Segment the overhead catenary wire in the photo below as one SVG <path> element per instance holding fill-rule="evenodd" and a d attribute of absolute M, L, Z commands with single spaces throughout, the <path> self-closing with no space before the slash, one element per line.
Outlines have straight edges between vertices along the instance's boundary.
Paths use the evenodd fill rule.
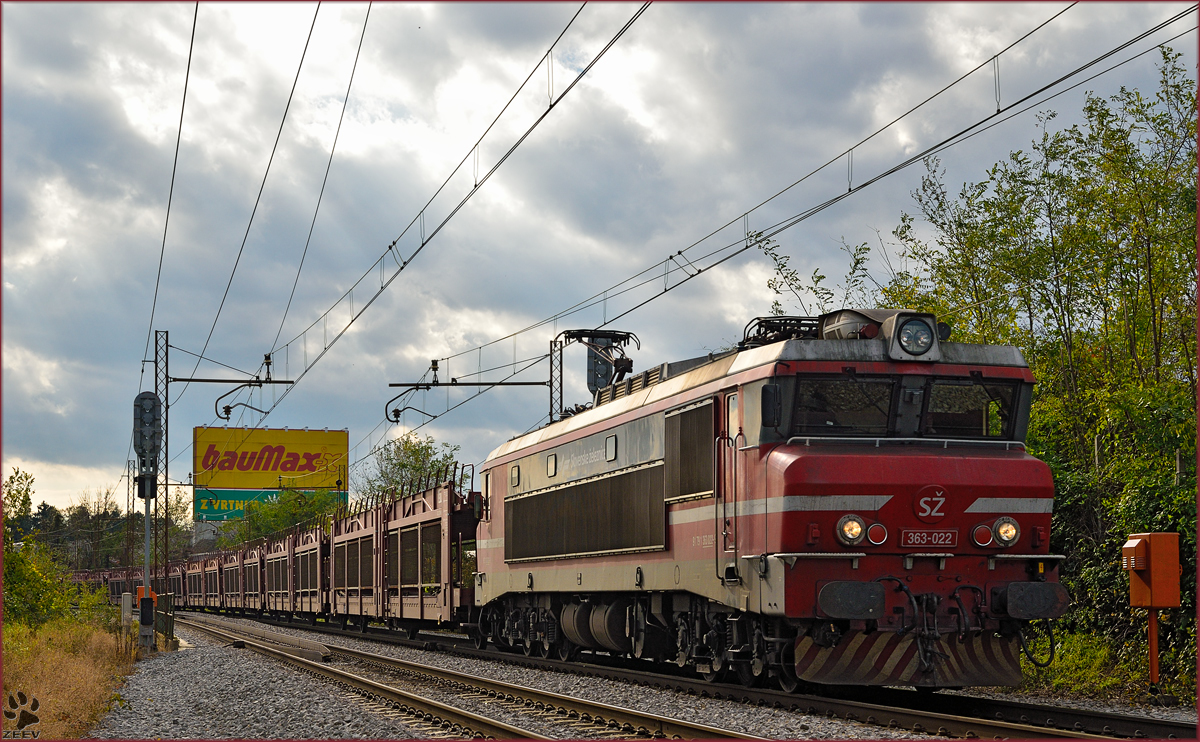
<path fill-rule="evenodd" d="M 1009 105 L 878 174 L 850 190 L 784 220 L 777 222 L 761 232 L 759 239 L 702 268 L 700 272 L 688 275 L 675 284 L 624 311 L 601 325 L 610 324 L 665 294 L 704 272 L 723 263 L 768 239 L 788 229 L 848 197 L 891 175 L 1010 119 L 1059 96 L 1156 49 L 1159 45 L 1123 61 L 1091 77 L 1000 119 L 985 127 L 984 124 L 1092 67 L 1196 10 L 1197 6 L 1193 5 L 1180 13 L 1034 91 Z M 1166 41 L 1171 41 L 1196 29 L 1189 29 Z M 728 246 L 742 245 L 740 241 Z"/>
<path fill-rule="evenodd" d="M 322 348 L 311 361 L 306 360 L 303 369 L 296 377 L 293 384 L 288 386 L 260 418 L 258 425 L 294 390 L 308 373 L 345 334 L 358 318 L 364 314 L 413 260 L 416 256 L 450 221 L 498 170 L 516 150 L 533 132 L 556 106 L 583 78 L 604 55 L 629 29 L 649 6 L 651 2 L 645 2 L 588 64 L 578 74 L 512 145 L 499 160 L 434 229 L 426 236 L 418 251 L 405 260 L 398 262 L 398 268 L 352 317 L 346 324 L 324 343 Z M 306 333 L 320 323 L 369 276 L 373 274 L 380 261 L 384 260 L 392 250 L 390 246 L 382 257 L 326 312 L 303 332 L 284 345 L 273 349 L 272 354 L 305 337 Z"/>
<path fill-rule="evenodd" d="M 276 344 L 284 326 L 298 283 L 310 244 L 331 168 L 334 156 L 360 55 L 369 19 L 372 3 L 369 2 L 367 8 L 359 41 L 336 130 L 313 216 L 288 300 L 275 338 L 272 342 L 272 347 Z"/>
<path fill-rule="evenodd" d="M 479 146 L 522 91 L 550 53 L 549 49 L 538 61 L 510 98 L 475 142 L 468 152 L 450 173 L 404 229 L 389 245 L 382 255 L 346 293 L 334 304 L 334 308 L 344 299 L 369 275 L 373 275 L 377 267 L 381 269 L 389 253 L 399 269 L 403 269 L 405 263 L 410 262 L 413 256 L 403 263 L 396 254 L 395 247 L 401 238 L 416 224 L 421 224 L 422 232 L 422 246 L 427 240 L 423 233 L 423 221 L 425 212 L 451 181 L 467 160 L 473 157 L 475 170 L 474 181 L 476 189 L 481 185 L 478 175 L 478 158 Z M 564 28 L 550 45 L 550 51 L 558 43 L 574 23 L 585 6 L 585 1 L 576 11 Z M 272 344 L 271 354 L 278 352 L 283 346 L 279 346 L 278 341 L 282 328 L 282 324 Z M 317 318 L 304 332 L 314 327 L 332 312 L 333 307 Z M 285 346 L 297 341 L 303 333 L 286 342 Z M 381 291 L 385 288 L 381 279 Z"/>
<path fill-rule="evenodd" d="M 435 419 L 439 418 L 452 411 L 477 398 L 478 395 L 472 395 L 452 406 L 432 419 L 421 423 L 412 428 L 406 432 L 413 433 L 431 423 Z M 549 353 L 539 356 L 527 365 L 518 370 L 514 371 L 507 376 L 499 380 L 498 383 L 508 380 L 533 367 L 542 361 L 549 358 Z M 376 447 L 366 455 L 351 463 L 351 467 L 358 465 L 377 453 L 386 442 Z M 494 388 L 493 386 L 483 387 L 482 392 Z"/>
<path fill-rule="evenodd" d="M 201 352 L 201 356 L 205 353 L 215 330 L 238 268 L 254 221 L 277 149 L 303 66 L 318 16 L 321 2 L 318 1 L 293 82 L 270 155 L 243 238 L 220 303 Z M 172 404 L 176 404 L 191 385 L 186 383 Z M 199 358 L 191 374 L 194 375 L 200 364 Z"/>
<path fill-rule="evenodd" d="M 879 180 L 880 179 L 911 165 L 911 164 L 948 147 L 952 146 L 960 141 L 964 141 L 975 135 L 1002 123 L 1023 112 L 1030 109 L 1026 108 L 1013 113 L 1006 117 L 995 120 L 999 114 L 994 114 L 986 118 L 970 127 L 959 132 L 952 137 L 942 141 L 918 155 L 877 176 L 853 189 L 851 191 L 836 198 L 831 199 L 796 215 L 790 218 L 792 221 L 778 222 L 769 229 L 776 230 L 767 235 L 765 231 L 763 236 L 769 236 L 780 232 L 791 227 L 815 213 L 828 207 L 839 201 L 843 198 L 853 194 Z M 1052 83 L 1025 97 L 1021 100 L 1002 109 L 1002 111 L 1011 111 L 1021 103 L 1028 100 L 1055 85 L 1074 76 L 1118 52 L 1122 49 L 1127 47 L 1131 44 L 1168 24 L 1177 20 L 1188 12 L 1192 12 L 1195 8 L 1193 7 L 1168 21 L 1123 45 L 1099 57 L 1091 62 L 1064 76 Z M 725 256 L 716 262 L 710 265 L 706 265 L 697 272 L 687 272 L 687 277 L 674 286 L 668 288 L 667 290 L 672 290 L 696 275 L 703 272 L 722 263 L 749 248 L 741 245 L 740 240 L 737 244 L 742 248 L 732 255 Z M 657 297 L 656 296 L 641 303 L 634 307 L 619 314 L 608 321 L 610 323 L 624 316 Z M 1032 105 L 1039 105 L 1042 103 L 1066 92 L 1061 90 L 1048 98 Z M 478 350 L 474 348 L 470 350 L 450 356 L 451 358 Z M 1126 60 L 1104 71 L 1106 72 L 1132 60 Z M 560 318 L 568 313 L 564 312 L 556 315 L 552 319 Z M 727 248 L 719 248 L 718 250 L 709 253 L 710 256 Z M 1102 72 L 1088 79 L 1094 79 L 1105 72 Z M 656 275 L 655 280 L 661 280 L 661 276 Z M 583 305 L 587 300 L 576 305 L 577 307 Z M 424 426 L 424 422 L 422 425 L 418 425 L 414 430 Z M 461 403 L 450 409 L 455 409 L 463 403 Z M 1148 50 L 1142 54 L 1152 51 L 1153 50 Z M 993 123 L 983 125 L 990 121 Z M 504 338 L 513 337 L 511 335 Z M 663 265 L 660 262 L 659 266 Z M 666 294 L 666 291 L 661 292 Z M 1179 36 L 1173 37 L 1178 38 Z"/>
<path fill-rule="evenodd" d="M 161 281 L 171 206 L 173 202 L 173 190 L 176 177 L 186 103 L 188 84 L 190 80 L 190 70 L 194 49 L 195 35 L 198 18 L 198 0 L 194 6 L 193 23 L 189 45 L 188 59 L 185 70 L 185 78 L 181 102 L 181 108 L 168 195 L 162 240 L 146 340 L 139 372 L 139 391 L 142 387 L 151 338 L 153 334 L 154 319 L 156 313 L 157 299 Z M 127 449 L 126 460 L 131 457 L 133 449 L 133 434 L 131 434 Z"/>
<path fill-rule="evenodd" d="M 203 356 L 183 348 L 173 345 L 168 344 L 168 349 L 178 351 L 197 358 L 245 375 L 250 378 L 254 374 L 216 360 L 212 358 Z"/>
<path fill-rule="evenodd" d="M 613 323 L 698 276 L 720 265 L 839 202 L 879 181 L 1026 112 L 1143 56 L 1197 29 L 1190 28 L 1158 44 L 1051 95 L 1022 108 L 1018 107 L 1181 19 L 1196 10 L 1196 5 L 1185 10 L 1130 39 L 982 119 L 852 188 L 764 229 L 757 240 L 750 242 L 740 239 L 715 249 L 696 259 L 698 263 L 732 249 L 733 251 L 709 264 L 695 267 L 693 272 L 677 266 L 668 270 L 672 273 L 681 271 L 686 275 L 676 283 L 610 318 L 606 318 L 596 329 Z M 447 360 L 471 353 L 576 312 L 661 279 L 657 269 L 661 262 L 616 285 L 622 285 L 653 270 L 654 274 L 640 283 L 613 294 L 611 289 L 597 294 L 547 319 L 487 344 L 448 356 Z M 695 246 L 720 230 L 716 230 L 684 250 Z M 476 395 L 463 400 L 455 408 L 475 399 Z"/>
<path fill-rule="evenodd" d="M 680 271 L 680 266 L 670 267 L 677 257 L 687 262 L 686 253 L 740 220 L 745 220 L 752 213 L 775 200 L 833 164 L 839 161 L 855 149 L 864 145 L 880 134 L 942 95 L 990 63 L 995 58 L 1019 44 L 1075 6 L 1078 2 L 1072 2 L 1003 48 L 994 55 L 935 92 L 846 149 L 832 156 L 825 162 L 790 184 L 671 255 L 607 289 L 600 291 L 572 306 L 550 317 L 485 344 L 447 356 L 446 361 L 509 339 L 580 311 L 602 303 L 608 298 L 625 293 L 617 289 L 653 270 L 658 277 L 660 269 L 665 269 L 667 275 Z M 685 274 L 695 272 L 695 265 L 692 271 L 684 270 Z"/>
<path fill-rule="evenodd" d="M 693 266 L 693 270 L 686 270 L 677 265 L 672 265 L 672 259 L 676 257 L 682 257 L 684 253 L 693 249 L 738 221 L 786 192 L 791 188 L 803 182 L 827 167 L 832 164 L 837 162 L 846 155 L 846 151 L 844 151 L 834 156 L 823 164 L 814 169 L 787 187 L 761 202 L 744 213 L 713 230 L 691 244 L 672 254 L 662 261 L 658 262 L 604 290 L 600 291 L 568 308 L 519 330 L 477 347 L 473 347 L 451 355 L 447 356 L 446 361 L 464 355 L 477 352 L 482 348 L 507 340 L 516 336 L 533 330 L 543 326 L 551 322 L 555 322 L 563 318 L 595 306 L 597 306 L 609 299 L 619 296 L 658 280 L 662 280 L 664 276 L 676 275 L 681 272 L 686 276 L 676 284 L 659 293 L 655 298 L 659 295 L 663 294 L 689 280 L 702 271 Z M 1101 56 L 1050 84 L 1022 98 L 1022 100 L 1003 108 L 995 114 L 992 115 L 992 118 L 1014 107 L 1045 90 L 1058 84 L 1063 80 L 1068 78 L 1116 53 L 1147 36 L 1175 22 L 1194 9 L 1194 5 L 1191 9 L 1183 11 L 1161 23 L 1149 30 Z M 920 104 L 909 109 L 905 114 L 889 123 L 888 126 L 892 125 L 930 101 L 964 79 L 968 75 L 964 75 L 954 82 L 944 87 L 937 93 L 927 98 Z M 1010 49 L 1022 40 L 1026 38 L 1035 31 L 1043 27 L 1075 4 L 1073 2 L 1072 6 L 1063 9 L 1031 31 L 1027 33 L 1019 39 L 1006 47 L 1003 51 Z M 729 249 L 735 246 L 745 244 L 740 237 L 739 239 L 716 249 L 696 259 L 697 261 L 701 261 L 713 255 Z M 817 205 L 820 210 L 829 206 L 847 196 L 861 189 L 862 185 L 868 185 L 871 183 L 865 183 L 844 192 L 839 196 L 824 204 Z M 990 125 L 974 133 L 970 134 L 963 139 L 969 138 L 1011 118 L 1010 116 L 999 121 L 994 122 Z M 883 127 L 856 144 L 851 148 L 859 146 L 881 132 L 885 127 Z M 605 317 L 603 325 L 611 324 L 614 320 L 629 314 L 626 311 L 616 317 L 611 318 Z M 651 272 L 653 273 L 652 277 L 637 283 L 631 283 Z M 1049 100 L 1078 86 L 1078 85 L 1072 87 L 1046 99 Z M 1078 84 L 1084 84 L 1099 75 L 1096 75 Z M 927 154 L 916 155 L 916 159 L 922 159 Z M 977 67 L 972 72 L 976 71 L 989 62 L 985 62 L 984 64 Z M 1013 114 L 1013 116 L 1023 113 L 1026 109 Z M 979 122 L 967 130 L 979 126 Z M 1179 37 L 1177 36 L 1167 40 L 1169 41 Z M 912 162 L 908 162 L 904 167 L 912 164 Z M 764 237 L 774 236 L 763 234 Z M 960 131 L 955 137 L 961 135 Z M 1132 58 L 1125 61 L 1132 61 Z M 744 249 L 737 252 L 744 252 Z M 1040 102 L 1034 105 L 1040 105 Z M 1109 68 L 1106 72 L 1113 68 Z M 647 302 L 643 302 L 640 306 Z"/>
<path fill-rule="evenodd" d="M 190 69 L 193 56 L 195 36 L 198 17 L 198 0 L 194 7 L 192 32 L 190 39 L 188 57 L 185 74 L 176 144 L 174 154 L 160 253 L 148 329 L 141 366 L 143 376 L 152 335 L 158 293 L 161 282 L 162 268 L 164 260 L 170 213 L 173 200 L 173 191 L 176 177 L 184 116 L 186 108 L 187 91 L 190 78 Z"/>

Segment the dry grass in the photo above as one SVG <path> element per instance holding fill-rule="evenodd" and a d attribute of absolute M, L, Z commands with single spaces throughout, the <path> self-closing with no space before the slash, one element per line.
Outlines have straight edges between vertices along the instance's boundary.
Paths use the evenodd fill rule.
<path fill-rule="evenodd" d="M 14 622 L 3 627 L 3 684 L 4 698 L 19 691 L 38 700 L 40 723 L 28 727 L 26 731 L 39 731 L 41 738 L 56 739 L 78 738 L 89 730 L 119 697 L 115 691 L 132 669 L 134 658 L 121 648 L 117 637 L 105 630 L 71 621 L 63 620 L 44 625 L 35 631 Z M 4 729 L 15 729 L 15 722 L 5 720 Z"/>

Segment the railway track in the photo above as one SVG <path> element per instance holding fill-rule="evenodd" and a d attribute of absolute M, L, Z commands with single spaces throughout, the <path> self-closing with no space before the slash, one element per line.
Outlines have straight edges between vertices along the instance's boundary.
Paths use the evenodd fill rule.
<path fill-rule="evenodd" d="M 439 736 L 508 739 L 602 738 L 616 739 L 670 738 L 679 739 L 765 739 L 756 736 L 535 689 L 343 647 L 329 647 L 332 655 L 353 660 L 356 667 L 366 666 L 384 673 L 376 677 L 297 656 L 287 647 L 282 648 L 237 628 L 177 618 L 181 625 L 210 634 L 220 640 L 241 645 L 326 679 L 366 697 L 385 713 L 398 711 L 425 723 Z M 552 735 L 500 721 L 474 711 L 447 704 L 395 685 L 397 672 L 426 684 L 435 683 L 452 688 L 457 694 L 540 720 L 539 726 L 561 728 L 562 733 Z"/>
<path fill-rule="evenodd" d="M 970 738 L 1037 737 L 1196 739 L 1196 725 L 1179 721 L 946 693 L 926 694 L 891 688 L 866 689 L 826 687 L 819 693 L 791 694 L 772 689 L 748 688 L 737 684 L 709 683 L 695 677 L 647 671 L 597 655 L 591 663 L 570 663 L 503 652 L 474 649 L 467 640 L 443 634 L 424 634 L 414 640 L 382 629 L 365 633 L 319 624 L 315 626 L 278 621 L 267 621 L 274 625 L 309 630 L 324 634 L 377 641 L 477 658 L 509 662 L 520 666 L 569 672 L 653 687 L 667 688 L 691 695 L 723 699 L 936 734 Z"/>

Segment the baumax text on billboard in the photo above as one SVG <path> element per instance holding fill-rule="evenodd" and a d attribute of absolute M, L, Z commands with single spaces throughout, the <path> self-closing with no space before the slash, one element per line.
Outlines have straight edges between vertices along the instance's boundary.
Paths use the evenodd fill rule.
<path fill-rule="evenodd" d="M 278 489 L 281 484 L 285 488 L 336 488 L 339 480 L 344 480 L 348 453 L 348 431 L 312 431 L 296 430 L 196 427 L 194 431 L 194 481 L 197 486 L 220 489 Z"/>

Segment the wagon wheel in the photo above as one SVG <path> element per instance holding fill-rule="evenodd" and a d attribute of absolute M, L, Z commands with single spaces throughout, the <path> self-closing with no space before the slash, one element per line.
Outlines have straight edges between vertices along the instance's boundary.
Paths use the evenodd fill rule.
<path fill-rule="evenodd" d="M 469 629 L 469 634 L 476 649 L 482 650 L 485 649 L 488 643 L 488 637 L 480 629 Z"/>

